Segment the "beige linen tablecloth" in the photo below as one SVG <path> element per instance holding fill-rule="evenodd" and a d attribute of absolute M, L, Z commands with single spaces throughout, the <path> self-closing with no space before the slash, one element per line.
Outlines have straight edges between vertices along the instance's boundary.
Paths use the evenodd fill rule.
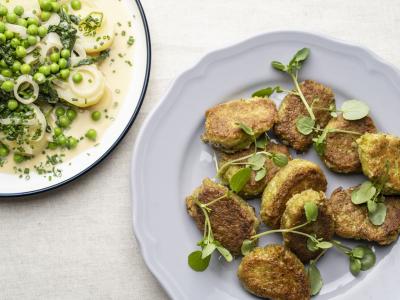
<path fill-rule="evenodd" d="M 400 67 L 400 0 L 394 0 L 245 0 L 143 0 L 151 31 L 153 48 L 152 74 L 147 96 L 141 112 L 132 129 L 121 144 L 108 159 L 93 171 L 77 181 L 53 192 L 33 197 L 0 201 L 0 299 L 135 299 L 146 300 L 167 299 L 166 295 L 147 269 L 142 259 L 132 231 L 131 206 L 129 187 L 130 159 L 135 138 L 147 114 L 158 102 L 175 77 L 198 61 L 207 52 L 242 40 L 262 32 L 284 29 L 309 30 L 366 46 L 388 61 Z"/>

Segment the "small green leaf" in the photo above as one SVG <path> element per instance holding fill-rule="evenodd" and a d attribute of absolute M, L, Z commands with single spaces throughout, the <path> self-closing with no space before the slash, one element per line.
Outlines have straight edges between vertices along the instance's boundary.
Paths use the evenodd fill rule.
<path fill-rule="evenodd" d="M 265 149 L 268 143 L 268 139 L 267 139 L 266 135 L 263 135 L 259 137 L 256 142 L 256 147 L 260 149 Z"/>
<path fill-rule="evenodd" d="M 250 165 L 252 169 L 252 170 L 257 171 L 263 168 L 264 166 L 266 161 L 266 157 L 264 155 L 257 153 L 253 155 L 248 159 L 249 166 Z"/>
<path fill-rule="evenodd" d="M 375 265 L 376 261 L 376 256 L 372 249 L 366 246 L 363 245 L 358 247 L 362 247 L 364 251 L 364 254 L 362 258 L 361 259 L 361 270 L 365 271 L 371 268 Z"/>
<path fill-rule="evenodd" d="M 355 257 L 350 257 L 350 271 L 354 276 L 358 276 L 361 270 L 361 263 L 360 259 L 354 258 Z"/>
<path fill-rule="evenodd" d="M 352 191 L 351 198 L 352 202 L 357 205 L 365 203 L 369 200 L 373 198 L 376 192 L 376 188 L 375 187 L 370 181 L 366 181 L 357 189 Z"/>
<path fill-rule="evenodd" d="M 312 251 L 310 252 L 314 252 L 318 250 L 320 249 L 317 246 L 317 242 L 314 240 L 310 238 L 308 238 L 307 241 L 307 246 L 308 250 Z"/>
<path fill-rule="evenodd" d="M 304 61 L 309 57 L 310 51 L 308 48 L 304 48 L 300 50 L 295 54 L 290 63 L 297 62 L 295 63 L 300 63 Z"/>
<path fill-rule="evenodd" d="M 208 268 L 210 262 L 211 256 L 209 256 L 203 259 L 202 256 L 202 251 L 193 251 L 188 257 L 188 263 L 191 268 L 195 271 L 198 272 L 202 272 Z"/>
<path fill-rule="evenodd" d="M 240 192 L 250 179 L 251 177 L 251 172 L 252 172 L 251 168 L 242 168 L 234 174 L 230 180 L 229 184 L 232 191 L 236 193 Z"/>
<path fill-rule="evenodd" d="M 216 245 L 214 243 L 210 243 L 208 244 L 203 248 L 202 253 L 202 259 L 204 259 L 212 254 L 216 248 Z"/>
<path fill-rule="evenodd" d="M 248 240 L 244 240 L 241 247 L 241 252 L 244 256 L 251 252 L 255 247 L 256 245 L 255 241 L 246 239 Z"/>
<path fill-rule="evenodd" d="M 251 128 L 246 125 L 242 123 L 236 123 L 236 125 L 238 125 L 240 129 L 242 129 L 246 134 L 250 136 L 254 136 L 254 132 L 253 132 L 252 128 Z"/>
<path fill-rule="evenodd" d="M 298 131 L 304 135 L 308 135 L 312 133 L 314 129 L 315 123 L 315 122 L 311 117 L 305 116 L 301 116 L 303 117 L 298 118 L 296 122 L 296 126 Z"/>
<path fill-rule="evenodd" d="M 376 210 L 373 212 L 369 212 L 368 216 L 371 223 L 377 226 L 378 226 L 382 225 L 385 221 L 387 212 L 387 208 L 385 204 L 383 203 L 378 203 L 377 206 Z"/>
<path fill-rule="evenodd" d="M 273 61 L 271 64 L 273 68 L 279 71 L 285 72 L 287 71 L 287 67 L 283 64 L 282 63 L 277 61 Z"/>
<path fill-rule="evenodd" d="M 328 249 L 333 247 L 333 244 L 329 242 L 325 241 L 323 241 L 316 244 L 316 246 L 320 249 Z"/>
<path fill-rule="evenodd" d="M 217 249 L 220 253 L 225 259 L 227 262 L 231 262 L 233 259 L 233 257 L 229 251 L 225 248 L 221 246 L 218 246 Z"/>
<path fill-rule="evenodd" d="M 257 172 L 255 177 L 255 181 L 258 182 L 262 180 L 264 177 L 265 179 L 266 173 L 267 173 L 265 168 L 263 168 Z"/>
<path fill-rule="evenodd" d="M 367 201 L 367 206 L 368 210 L 370 213 L 374 213 L 376 211 L 377 207 L 377 202 L 375 202 L 375 201 L 371 199 Z"/>
<path fill-rule="evenodd" d="M 353 248 L 351 252 L 351 253 L 354 258 L 358 258 L 359 259 L 363 258 L 365 253 L 364 248 L 364 246 L 358 246 L 354 248 Z"/>
<path fill-rule="evenodd" d="M 317 220 L 318 216 L 318 207 L 315 203 L 310 201 L 310 202 L 305 203 L 304 208 L 307 221 L 308 222 L 313 222 Z"/>
<path fill-rule="evenodd" d="M 347 120 L 359 120 L 367 116 L 369 112 L 369 108 L 364 102 L 357 100 L 347 100 L 349 101 L 345 101 L 341 107 L 341 110 L 343 114 L 343 118 Z"/>
<path fill-rule="evenodd" d="M 288 158 L 285 154 L 281 153 L 273 153 L 272 160 L 275 165 L 281 168 L 287 165 L 288 163 Z"/>
<path fill-rule="evenodd" d="M 262 89 L 261 89 L 257 91 L 252 94 L 252 97 L 266 97 L 266 98 L 270 97 L 273 93 L 277 92 L 278 93 L 282 92 L 282 89 L 278 86 L 274 87 L 269 87 Z"/>
<path fill-rule="evenodd" d="M 323 283 L 321 275 L 319 270 L 316 266 L 316 264 L 312 261 L 311 260 L 309 267 L 307 268 L 307 272 L 311 289 L 311 294 L 312 296 L 317 295 L 320 291 L 323 285 Z"/>

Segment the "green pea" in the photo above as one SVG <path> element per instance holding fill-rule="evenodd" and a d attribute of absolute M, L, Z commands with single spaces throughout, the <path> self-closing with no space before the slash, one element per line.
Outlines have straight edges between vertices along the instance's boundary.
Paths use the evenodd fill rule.
<path fill-rule="evenodd" d="M 24 8 L 22 6 L 18 5 L 14 7 L 14 13 L 19 16 L 22 16 L 24 12 Z"/>
<path fill-rule="evenodd" d="M 21 43 L 19 39 L 15 38 L 13 38 L 12 40 L 11 38 L 10 45 L 15 49 L 19 46 L 20 46 Z"/>
<path fill-rule="evenodd" d="M 29 74 L 31 71 L 31 66 L 28 64 L 23 64 L 20 69 L 21 73 L 24 74 Z"/>
<path fill-rule="evenodd" d="M 36 37 L 31 35 L 29 35 L 27 39 L 28 42 L 30 46 L 33 46 L 37 44 L 37 42 L 38 42 Z"/>
<path fill-rule="evenodd" d="M 8 10 L 4 5 L 0 5 L 0 16 L 2 16 L 2 17 L 7 15 L 8 11 Z"/>
<path fill-rule="evenodd" d="M 39 84 L 43 84 L 46 80 L 46 78 L 44 74 L 40 73 L 36 73 L 34 76 L 34 80 Z"/>
<path fill-rule="evenodd" d="M 0 67 L 5 68 L 9 67 L 8 66 L 4 59 L 3 59 L 1 60 L 0 61 Z"/>
<path fill-rule="evenodd" d="M 56 141 L 58 145 L 61 145 L 59 146 L 64 147 L 67 143 L 67 139 L 63 134 L 57 137 L 57 141 Z"/>
<path fill-rule="evenodd" d="M 67 146 L 69 149 L 73 149 L 77 147 L 78 144 L 78 140 L 77 139 L 73 137 L 69 137 L 67 142 Z"/>
<path fill-rule="evenodd" d="M 46 11 L 42 11 L 40 17 L 43 22 L 45 22 L 49 20 L 51 16 L 51 12 Z"/>
<path fill-rule="evenodd" d="M 4 33 L 6 29 L 6 27 L 5 23 L 0 21 L 0 33 Z"/>
<path fill-rule="evenodd" d="M 63 130 L 59 127 L 55 127 L 53 131 L 54 131 L 54 135 L 57 137 L 60 136 L 63 132 Z"/>
<path fill-rule="evenodd" d="M 83 78 L 82 74 L 78 72 L 76 72 L 73 76 L 72 78 L 74 82 L 78 84 L 82 82 Z"/>
<path fill-rule="evenodd" d="M 48 145 L 48 149 L 52 150 L 56 150 L 58 146 L 57 143 L 51 142 L 49 142 Z"/>
<path fill-rule="evenodd" d="M 14 83 L 10 81 L 4 81 L 1 86 L 1 89 L 7 92 L 11 92 L 14 88 Z"/>
<path fill-rule="evenodd" d="M 12 111 L 16 109 L 17 109 L 19 104 L 18 103 L 15 99 L 10 99 L 9 101 L 8 99 L 7 105 L 8 109 Z"/>
<path fill-rule="evenodd" d="M 40 7 L 43 11 L 51 11 L 52 9 L 52 5 L 50 0 L 41 0 L 39 1 Z"/>
<path fill-rule="evenodd" d="M 38 26 L 34 24 L 30 24 L 32 25 L 29 25 L 27 29 L 27 33 L 30 35 L 38 35 Z"/>
<path fill-rule="evenodd" d="M 81 8 L 81 1 L 79 0 L 72 0 L 71 3 L 71 7 L 75 10 L 80 10 Z"/>
<path fill-rule="evenodd" d="M 68 59 L 69 58 L 71 54 L 69 49 L 63 49 L 61 52 L 61 57 L 65 59 Z"/>
<path fill-rule="evenodd" d="M 60 58 L 59 62 L 58 60 L 58 64 L 60 68 L 60 69 L 64 69 L 68 67 L 68 61 L 66 59 L 62 58 Z"/>
<path fill-rule="evenodd" d="M 39 24 L 39 20 L 35 17 L 29 17 L 27 21 L 28 26 L 30 25 L 34 25 L 38 26 Z"/>
<path fill-rule="evenodd" d="M 40 67 L 39 68 L 38 72 L 44 75 L 47 76 L 51 74 L 51 71 L 50 66 L 44 65 Z"/>
<path fill-rule="evenodd" d="M 11 70 L 9 69 L 5 69 L 1 71 L 1 75 L 5 77 L 10 77 L 8 78 L 12 77 L 13 74 Z"/>
<path fill-rule="evenodd" d="M 50 59 L 52 62 L 56 62 L 55 63 L 59 61 L 60 57 L 60 53 L 58 52 L 54 52 L 50 55 Z"/>
<path fill-rule="evenodd" d="M 77 116 L 77 112 L 76 111 L 72 109 L 68 109 L 66 113 L 66 114 L 70 121 L 71 121 L 75 120 Z"/>
<path fill-rule="evenodd" d="M 97 111 L 93 111 L 95 112 L 92 112 L 91 117 L 93 121 L 99 121 L 101 118 L 101 112 Z"/>
<path fill-rule="evenodd" d="M 58 124 L 61 128 L 65 128 L 69 126 L 70 125 L 70 121 L 67 116 L 60 116 L 58 120 Z"/>
<path fill-rule="evenodd" d="M 43 26 L 39 26 L 41 27 L 38 27 L 38 35 L 42 38 L 46 36 L 48 32 L 47 28 Z"/>
<path fill-rule="evenodd" d="M 50 65 L 51 73 L 52 73 L 54 74 L 59 72 L 60 68 L 58 64 L 57 63 L 53 63 Z"/>
<path fill-rule="evenodd" d="M 16 49 L 16 53 L 17 57 L 22 58 L 26 57 L 27 53 L 26 49 L 22 46 L 18 46 Z"/>
<path fill-rule="evenodd" d="M 97 133 L 96 130 L 92 129 L 90 129 L 86 132 L 85 136 L 90 140 L 95 141 L 97 137 Z"/>
<path fill-rule="evenodd" d="M 0 148 L 0 157 L 4 158 L 5 156 L 6 158 L 9 154 L 9 150 L 5 145 L 1 145 Z"/>
<path fill-rule="evenodd" d="M 56 116 L 61 117 L 61 116 L 65 115 L 65 109 L 62 107 L 57 107 L 55 111 Z"/>
<path fill-rule="evenodd" d="M 51 3 L 53 12 L 59 12 L 60 8 L 61 7 L 59 3 L 55 2 L 53 2 Z"/>
<path fill-rule="evenodd" d="M 18 19 L 18 16 L 14 13 L 8 13 L 6 17 L 7 22 L 12 24 L 16 24 Z"/>
<path fill-rule="evenodd" d="M 7 41 L 6 35 L 4 33 L 0 33 L 0 44 L 6 44 L 6 39 Z"/>
<path fill-rule="evenodd" d="M 14 38 L 14 33 L 12 31 L 8 30 L 6 30 L 5 33 L 4 33 L 7 39 L 8 40 L 12 40 L 10 39 Z"/>
<path fill-rule="evenodd" d="M 12 68 L 13 72 L 17 72 L 20 71 L 21 67 L 21 63 L 19 61 L 15 61 L 13 64 Z"/>
<path fill-rule="evenodd" d="M 64 69 L 60 71 L 60 74 L 61 78 L 65 80 L 69 78 L 70 74 L 70 70 L 68 69 Z"/>
<path fill-rule="evenodd" d="M 24 40 L 21 42 L 21 46 L 22 46 L 27 49 L 28 48 L 31 46 L 32 45 L 30 45 L 28 40 Z"/>
<path fill-rule="evenodd" d="M 17 154 L 15 153 L 13 157 L 15 163 L 19 164 L 23 162 L 25 159 L 25 157 L 19 154 Z"/>
<path fill-rule="evenodd" d="M 20 18 L 17 20 L 17 24 L 24 27 L 27 27 L 28 25 L 26 20 L 22 18 Z"/>

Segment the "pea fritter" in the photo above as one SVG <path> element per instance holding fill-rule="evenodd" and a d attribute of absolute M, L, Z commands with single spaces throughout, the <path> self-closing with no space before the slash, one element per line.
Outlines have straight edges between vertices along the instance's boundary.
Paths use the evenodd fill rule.
<path fill-rule="evenodd" d="M 255 136 L 257 137 L 271 129 L 277 120 L 277 111 L 275 103 L 270 99 L 254 97 L 248 100 L 234 100 L 220 104 L 210 109 L 206 113 L 205 130 L 202 136 L 203 141 L 210 144 L 216 148 L 230 153 L 248 148 L 253 142 L 253 138 L 244 132 L 237 124 L 242 123 L 253 130 Z"/>
<path fill-rule="evenodd" d="M 327 212 L 326 204 L 326 198 L 324 193 L 311 190 L 307 190 L 293 196 L 286 204 L 286 208 L 282 216 L 281 223 L 281 229 L 288 229 L 306 223 L 307 221 L 304 208 L 304 205 L 309 202 L 314 202 L 318 208 L 318 216 L 317 220 L 298 230 L 299 231 L 310 234 L 315 234 L 317 238 L 322 238 L 327 241 L 331 240 L 334 234 L 334 223 L 331 217 Z M 315 251 L 310 251 L 307 247 L 307 242 L 308 238 L 304 236 L 292 233 L 283 233 L 284 243 L 304 264 L 315 258 L 321 253 L 321 250 Z"/>
<path fill-rule="evenodd" d="M 256 171 L 252 171 L 251 177 L 249 181 L 243 188 L 238 194 L 244 198 L 249 199 L 257 197 L 261 195 L 265 188 L 267 184 L 275 175 L 280 169 L 280 168 L 273 163 L 271 159 L 267 159 L 265 163 L 265 168 L 267 172 L 265 177 L 261 181 L 256 181 Z M 254 145 L 249 149 L 240 151 L 233 154 L 228 154 L 221 151 L 217 151 L 218 164 L 220 168 L 225 164 L 230 161 L 243 157 L 250 155 L 254 152 Z M 271 141 L 266 145 L 265 149 L 256 149 L 259 151 L 265 151 L 277 154 L 278 153 L 284 154 L 290 159 L 290 154 L 288 148 L 285 146 Z M 224 182 L 229 183 L 231 179 L 243 166 L 235 165 L 230 165 L 226 170 L 221 177 Z"/>
<path fill-rule="evenodd" d="M 238 277 L 245 289 L 256 296 L 276 300 L 303 300 L 310 299 L 310 287 L 307 275 L 304 266 L 298 258 L 284 246 L 278 245 L 270 245 L 264 248 L 256 248 L 243 258 L 238 269 Z"/>
<path fill-rule="evenodd" d="M 385 221 L 382 225 L 376 226 L 371 223 L 368 217 L 368 211 L 366 206 L 354 205 L 351 200 L 351 194 L 354 188 L 345 190 L 341 188 L 337 188 L 333 193 L 331 197 L 327 202 L 328 212 L 334 220 L 335 226 L 335 232 L 339 237 L 375 242 L 381 245 L 386 245 L 390 244 L 396 240 L 400 232 L 400 197 L 392 196 L 387 196 L 385 200 L 385 204 L 387 208 L 387 213 Z"/>
<path fill-rule="evenodd" d="M 363 173 L 372 181 L 379 181 L 383 180 L 386 182 L 383 190 L 383 194 L 392 195 L 400 195 L 400 138 L 391 135 L 380 133 L 376 134 L 368 133 L 362 136 L 357 140 L 359 157 L 360 157 Z"/>
<path fill-rule="evenodd" d="M 278 111 L 278 120 L 274 127 L 274 131 L 283 143 L 288 145 L 300 152 L 306 151 L 312 143 L 312 135 L 307 136 L 302 134 L 297 130 L 296 123 L 299 117 L 305 116 L 309 116 L 306 108 L 298 95 L 288 94 L 284 99 L 281 104 Z M 300 88 L 304 95 L 309 105 L 311 106 L 316 118 L 316 124 L 323 128 L 326 126 L 331 118 L 330 112 L 328 110 L 330 106 L 335 105 L 335 98 L 334 94 L 330 88 L 323 85 L 312 80 L 307 80 L 300 84 Z"/>
<path fill-rule="evenodd" d="M 192 195 L 186 198 L 186 205 L 189 214 L 195 221 L 199 230 L 204 231 L 204 227 L 205 217 L 201 210 L 195 202 L 196 198 L 200 203 L 204 204 L 208 203 L 225 195 L 227 196 L 208 206 L 211 210 L 209 214 L 211 225 L 215 240 L 219 241 L 224 247 L 230 251 L 232 255 L 240 255 L 241 251 L 241 246 L 244 240 L 256 234 L 256 230 L 259 224 L 259 222 L 255 214 L 254 208 L 237 195 L 229 191 L 226 187 L 216 183 L 209 179 L 205 179 L 200 187 L 195 190 Z"/>
<path fill-rule="evenodd" d="M 319 166 L 312 162 L 301 159 L 295 159 L 291 161 L 274 176 L 267 186 L 263 193 L 260 213 L 262 219 L 265 224 L 275 229 L 279 228 L 281 217 L 286 207 L 286 203 L 292 196 L 308 189 L 325 192 L 327 187 L 327 182 L 325 176 Z"/>
<path fill-rule="evenodd" d="M 362 171 L 358 151 L 356 140 L 361 136 L 353 134 L 336 132 L 332 132 L 327 134 L 325 149 L 322 158 L 327 167 L 331 170 L 338 173 L 359 173 Z M 337 129 L 361 133 L 359 134 L 370 133 L 376 133 L 377 130 L 372 119 L 368 116 L 362 119 L 353 121 L 345 120 L 341 115 L 336 118 L 332 118 L 330 122 L 328 123 L 327 128 L 332 129 Z"/>

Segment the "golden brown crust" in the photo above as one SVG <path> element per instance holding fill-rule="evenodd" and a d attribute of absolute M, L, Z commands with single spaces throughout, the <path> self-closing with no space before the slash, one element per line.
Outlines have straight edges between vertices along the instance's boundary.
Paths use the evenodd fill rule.
<path fill-rule="evenodd" d="M 266 176 L 261 180 L 257 182 L 255 179 L 256 175 L 256 171 L 252 171 L 251 179 L 243 188 L 239 194 L 241 196 L 247 199 L 255 198 L 261 195 L 265 188 L 267 184 L 275 175 L 280 169 L 280 168 L 273 163 L 271 159 L 267 159 L 265 163 L 265 167 L 267 171 Z M 217 151 L 218 163 L 220 168 L 229 161 L 250 155 L 254 152 L 254 145 L 249 149 L 244 150 L 232 154 L 228 154 L 221 151 Z M 269 142 L 264 150 L 273 153 L 279 153 L 284 154 L 290 159 L 291 159 L 289 151 L 287 147 L 283 145 L 272 142 Z M 222 178 L 224 182 L 228 183 L 235 173 L 239 170 L 245 166 L 232 165 L 222 174 Z M 258 149 L 259 151 L 263 149 Z"/>
<path fill-rule="evenodd" d="M 365 205 L 354 205 L 351 200 L 351 193 L 353 189 L 346 189 L 338 188 L 333 193 L 331 197 L 327 202 L 328 212 L 333 218 L 335 225 L 335 231 L 337 235 L 344 238 L 359 239 L 375 242 L 381 245 L 388 245 L 396 240 L 400 231 L 400 197 L 386 197 L 385 203 L 387 207 L 387 215 L 384 223 L 380 226 L 376 226 L 371 223 L 368 218 L 368 212 Z"/>
<path fill-rule="evenodd" d="M 281 217 L 285 209 L 287 201 L 294 195 L 308 189 L 312 189 L 316 191 L 321 191 L 325 192 L 327 187 L 327 182 L 325 176 L 319 166 L 312 162 L 301 159 L 295 159 L 291 161 L 274 176 L 267 186 L 263 193 L 260 213 L 262 219 L 265 224 L 273 228 L 279 228 Z"/>
<path fill-rule="evenodd" d="M 357 173 L 361 172 L 361 164 L 358 153 L 358 147 L 356 141 L 360 136 L 346 133 L 329 133 L 327 136 L 324 154 L 322 157 L 324 162 L 328 168 L 335 172 L 342 173 Z M 362 134 L 368 132 L 373 133 L 377 132 L 377 130 L 372 119 L 368 116 L 360 120 L 352 121 L 345 120 L 341 115 L 336 118 L 332 118 L 326 127 L 350 131 L 358 132 Z"/>
<path fill-rule="evenodd" d="M 259 224 L 259 222 L 255 214 L 254 208 L 249 205 L 237 195 L 230 193 L 229 196 L 218 201 L 210 206 L 211 210 L 209 214 L 211 225 L 215 239 L 221 243 L 224 247 L 230 251 L 232 255 L 241 255 L 241 246 L 244 240 L 256 234 L 256 230 Z M 186 204 L 189 215 L 193 217 L 200 231 L 204 233 L 204 215 L 199 207 L 195 203 L 195 198 L 201 203 L 208 203 L 228 193 L 227 188 L 208 179 L 205 179 L 200 187 L 196 189 L 192 195 L 186 198 Z"/>
<path fill-rule="evenodd" d="M 312 143 L 312 135 L 305 136 L 298 131 L 296 125 L 297 119 L 302 116 L 307 116 L 309 115 L 303 103 L 299 97 L 292 94 L 288 94 L 281 103 L 278 113 L 278 120 L 274 127 L 274 131 L 283 143 L 288 145 L 300 152 L 306 151 Z M 330 114 L 327 110 L 330 106 L 335 104 L 335 97 L 331 89 L 323 85 L 312 80 L 307 80 L 300 84 L 300 88 L 310 106 L 313 104 L 313 111 L 315 115 L 317 123 L 321 128 L 325 127 L 331 118 Z"/>
<path fill-rule="evenodd" d="M 387 175 L 386 164 L 389 163 L 389 177 L 384 187 L 383 193 L 389 195 L 400 195 L 400 138 L 390 135 L 381 133 L 377 134 L 371 133 L 367 133 L 360 137 L 357 141 L 360 160 L 364 174 L 373 181 L 379 181 Z"/>
<path fill-rule="evenodd" d="M 281 220 L 281 229 L 288 229 L 306 223 L 307 220 L 305 214 L 304 205 L 309 202 L 314 202 L 318 207 L 318 217 L 316 221 L 298 230 L 309 234 L 315 234 L 318 238 L 322 238 L 327 241 L 331 240 L 334 234 L 334 223 L 331 217 L 327 212 L 326 204 L 326 198 L 324 193 L 311 190 L 307 190 L 293 196 L 286 204 L 286 208 Z M 311 260 L 316 258 L 321 252 L 321 250 L 317 251 L 310 251 L 307 247 L 307 237 L 301 235 L 290 233 L 283 233 L 285 246 L 289 248 L 303 263 L 307 263 Z"/>
<path fill-rule="evenodd" d="M 248 148 L 253 141 L 251 137 L 246 134 L 243 130 L 238 127 L 237 123 L 242 123 L 251 128 L 257 137 L 263 133 L 271 129 L 277 120 L 277 109 L 275 103 L 269 99 L 256 97 L 248 100 L 233 100 L 218 105 L 210 109 L 206 113 L 205 130 L 202 136 L 203 141 L 212 145 L 216 148 L 220 149 L 226 152 L 233 152 Z"/>
<path fill-rule="evenodd" d="M 310 288 L 307 275 L 304 266 L 298 258 L 291 252 L 283 246 L 279 245 L 268 245 L 267 247 L 255 249 L 243 258 L 238 270 L 238 276 L 245 289 L 256 296 L 276 300 L 305 300 L 310 299 Z"/>

